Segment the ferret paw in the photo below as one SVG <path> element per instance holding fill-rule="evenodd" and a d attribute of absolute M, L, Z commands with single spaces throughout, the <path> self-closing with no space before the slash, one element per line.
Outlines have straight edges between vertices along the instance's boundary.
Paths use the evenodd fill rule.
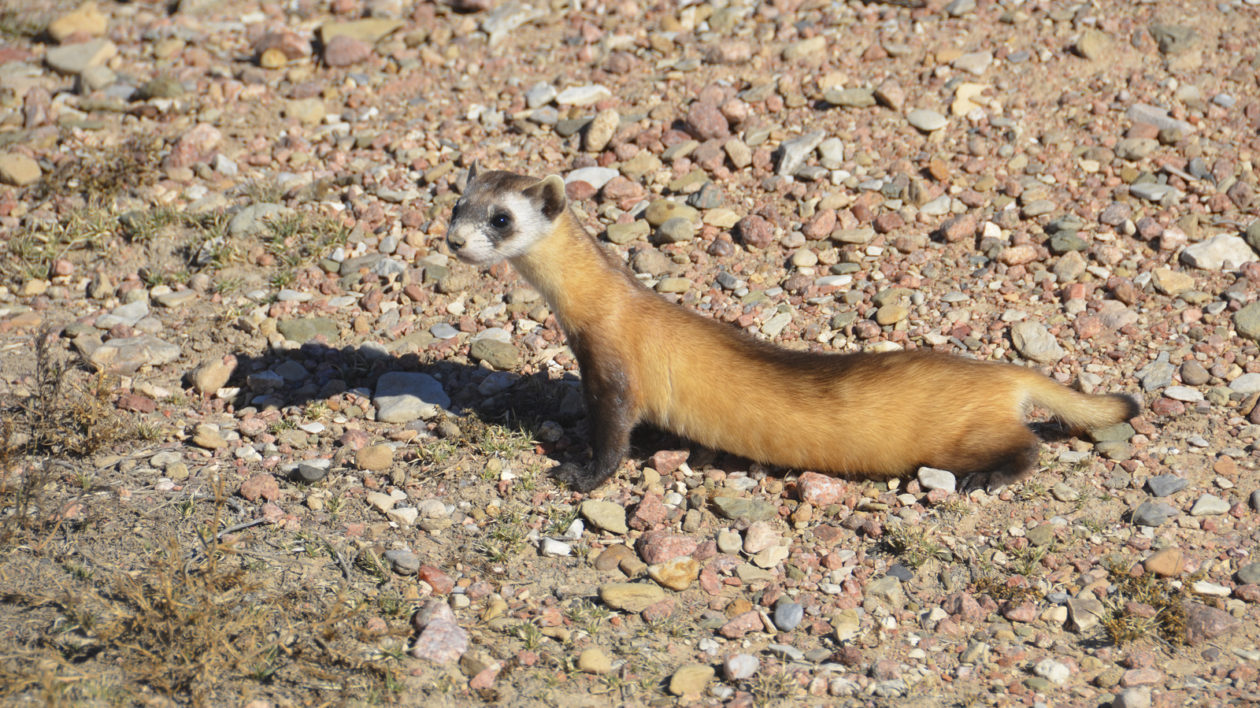
<path fill-rule="evenodd" d="M 575 491 L 586 493 L 591 491 L 600 485 L 604 480 L 573 463 L 564 463 L 553 469 L 552 476 Z"/>
<path fill-rule="evenodd" d="M 1022 480 L 1029 476 L 1030 470 L 1013 472 L 1009 470 L 1000 469 L 989 471 L 973 473 L 963 478 L 961 482 L 961 491 L 965 494 L 980 488 L 991 495 L 1006 486 Z"/>

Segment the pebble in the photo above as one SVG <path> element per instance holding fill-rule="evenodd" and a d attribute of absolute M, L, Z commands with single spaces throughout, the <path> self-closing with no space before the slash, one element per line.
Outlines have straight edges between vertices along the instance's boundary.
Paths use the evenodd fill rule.
<path fill-rule="evenodd" d="M 229 234 L 234 237 L 260 236 L 266 233 L 269 224 L 282 217 L 293 213 L 292 209 L 279 204 L 267 203 L 256 203 L 244 207 L 235 213 L 229 221 L 227 226 Z"/>
<path fill-rule="evenodd" d="M 1014 324 L 1011 328 L 1011 337 L 1016 350 L 1024 357 L 1039 363 L 1053 363 L 1059 361 L 1067 354 L 1044 326 L 1039 323 L 1025 320 Z"/>
<path fill-rule="evenodd" d="M 1170 518 L 1180 513 L 1178 509 L 1168 504 L 1147 501 L 1139 505 L 1132 513 L 1132 521 L 1133 525 L 1156 527 L 1161 525 Z"/>
<path fill-rule="evenodd" d="M 755 675 L 760 667 L 760 661 L 752 654 L 740 653 L 728 657 L 723 663 L 723 677 L 728 681 L 734 682 L 748 679 Z"/>
<path fill-rule="evenodd" d="M 582 516 L 595 527 L 608 532 L 620 535 L 627 533 L 629 529 L 627 525 L 625 508 L 618 504 L 601 500 L 585 500 L 578 509 Z"/>
<path fill-rule="evenodd" d="M 382 375 L 377 382 L 373 403 L 377 409 L 377 420 L 387 423 L 405 423 L 418 419 L 428 420 L 436 417 L 441 410 L 450 408 L 451 402 L 440 382 L 427 374 L 410 372 L 391 372 Z"/>
<path fill-rule="evenodd" d="M 1154 553 L 1143 562 L 1143 567 L 1148 571 L 1164 577 L 1178 577 L 1184 569 L 1184 555 L 1180 549 L 1175 547 L 1168 547 Z"/>
<path fill-rule="evenodd" d="M 361 447 L 356 454 L 356 465 L 359 469 L 369 471 L 379 471 L 387 469 L 392 465 L 394 452 L 391 446 L 384 444 L 377 444 Z"/>
<path fill-rule="evenodd" d="M 600 189 L 621 173 L 616 169 L 604 167 L 584 167 L 572 171 L 566 175 L 565 180 L 566 185 L 576 182 L 585 182 L 596 190 Z"/>
<path fill-rule="evenodd" d="M 558 94 L 555 99 L 556 104 L 563 106 L 586 106 L 612 96 L 612 92 L 602 85 L 592 84 L 568 88 Z"/>
<path fill-rule="evenodd" d="M 1129 190 L 1134 196 L 1152 202 L 1161 203 L 1167 200 L 1174 200 L 1180 196 L 1180 191 L 1169 185 L 1149 182 L 1132 185 Z"/>
<path fill-rule="evenodd" d="M 1186 402 L 1193 402 L 1205 400 L 1202 392 L 1194 388 L 1186 386 L 1169 386 L 1163 390 L 1163 395 L 1174 400 Z"/>
<path fill-rule="evenodd" d="M 1212 516 L 1225 514 L 1229 512 L 1231 505 L 1228 501 L 1222 499 L 1211 494 L 1203 494 L 1195 503 L 1189 513 L 1193 516 Z"/>
<path fill-rule="evenodd" d="M 1230 382 L 1228 388 L 1232 391 L 1246 395 L 1260 392 L 1260 374 L 1254 373 L 1247 373 L 1236 378 Z M 1206 381 L 1201 382 L 1206 384 Z"/>
<path fill-rule="evenodd" d="M 159 366 L 178 360 L 182 353 L 179 346 L 161 340 L 151 335 L 141 335 L 134 337 L 112 339 L 96 348 L 88 357 L 90 362 L 99 369 L 121 374 L 132 373 L 145 366 Z"/>
<path fill-rule="evenodd" d="M 565 542 L 552 538 L 543 538 L 540 542 L 540 551 L 544 556 L 557 557 L 566 557 L 572 555 L 572 546 Z"/>
<path fill-rule="evenodd" d="M 666 598 L 665 591 L 658 585 L 651 583 L 609 583 L 599 586 L 598 593 L 601 600 L 607 605 L 615 609 L 631 612 L 640 612 Z"/>
<path fill-rule="evenodd" d="M 316 458 L 314 459 L 304 460 L 298 463 L 296 469 L 300 477 L 304 482 L 311 483 L 315 483 L 320 481 L 326 477 L 331 465 L 331 461 L 323 458 Z"/>
<path fill-rule="evenodd" d="M 681 667 L 672 675 L 669 681 L 668 689 L 671 694 L 681 697 L 685 700 L 696 700 L 702 695 L 709 682 L 714 678 L 715 672 L 711 666 L 700 664 L 689 664 Z"/>
<path fill-rule="evenodd" d="M 103 65 L 118 54 L 117 46 L 108 39 L 98 38 L 87 42 L 65 45 L 48 50 L 45 56 L 45 62 L 56 71 L 70 75 L 77 75 L 92 67 Z"/>
<path fill-rule="evenodd" d="M 875 90 L 868 88 L 844 88 L 832 87 L 824 91 L 823 100 L 832 105 L 849 108 L 864 108 L 876 105 L 877 100 Z"/>
<path fill-rule="evenodd" d="M 411 651 L 413 657 L 430 661 L 439 664 L 447 664 L 455 662 L 468 650 L 468 634 L 458 624 L 452 610 L 443 600 L 431 599 L 412 617 L 413 625 L 421 631 Z"/>
<path fill-rule="evenodd" d="M 1152 705 L 1151 701 L 1150 688 L 1144 686 L 1126 688 L 1116 695 L 1111 704 L 1112 708 L 1148 708 Z"/>
<path fill-rule="evenodd" d="M 1234 326 L 1239 335 L 1255 341 L 1260 341 L 1260 302 L 1253 302 L 1234 313 Z"/>
<path fill-rule="evenodd" d="M 339 338 L 340 332 L 338 324 L 330 318 L 318 317 L 309 317 L 296 319 L 282 320 L 277 323 L 277 329 L 287 340 L 303 344 L 321 336 L 328 342 L 336 342 Z"/>
<path fill-rule="evenodd" d="M 799 625 L 803 618 L 804 614 L 804 609 L 802 605 L 798 603 L 780 601 L 775 607 L 773 618 L 774 625 L 781 631 L 785 632 L 789 632 L 793 630 Z"/>
<path fill-rule="evenodd" d="M 214 450 L 226 447 L 227 443 L 216 425 L 202 423 L 196 426 L 192 440 L 193 444 L 208 450 Z"/>
<path fill-rule="evenodd" d="M 415 575 L 418 571 L 420 567 L 420 558 L 414 553 L 408 550 L 392 549 L 386 551 L 382 554 L 385 559 L 390 562 L 392 567 L 395 572 L 401 575 Z"/>
<path fill-rule="evenodd" d="M 577 664 L 579 670 L 586 673 L 597 674 L 604 674 L 609 673 L 612 669 L 612 664 L 610 659 L 605 652 L 598 648 L 589 648 L 579 653 Z"/>
<path fill-rule="evenodd" d="M 1069 680 L 1071 673 L 1069 667 L 1064 664 L 1053 659 L 1047 658 L 1037 663 L 1034 667 L 1034 673 L 1048 680 L 1052 683 L 1058 685 L 1063 685 Z"/>
<path fill-rule="evenodd" d="M 1242 565 L 1237 572 L 1237 578 L 1240 583 L 1253 585 L 1260 584 L 1260 563 L 1253 562 L 1245 565 Z"/>
<path fill-rule="evenodd" d="M 1243 238 L 1228 234 L 1219 234 L 1209 239 L 1189 246 L 1182 251 L 1181 260 L 1191 266 L 1206 270 L 1234 270 L 1246 263 L 1255 262 L 1259 258 Z"/>
<path fill-rule="evenodd" d="M 940 129 L 946 126 L 948 122 L 947 118 L 934 110 L 926 109 L 917 109 L 910 111 L 907 115 L 907 120 L 912 126 L 921 131 L 929 133 Z"/>
<path fill-rule="evenodd" d="M 517 348 L 512 344 L 488 338 L 482 338 L 472 342 L 468 353 L 474 360 L 488 364 L 498 371 L 508 371 L 516 368 L 520 357 Z"/>
<path fill-rule="evenodd" d="M 1151 495 L 1160 498 L 1169 496 L 1185 488 L 1189 485 L 1188 481 L 1174 474 L 1164 473 L 1147 479 L 1146 486 Z"/>
<path fill-rule="evenodd" d="M 673 217 L 663 222 L 657 229 L 657 235 L 661 242 L 668 244 L 690 242 L 695 238 L 695 230 L 690 219 L 683 217 Z"/>
<path fill-rule="evenodd" d="M 1239 621 L 1226 612 L 1194 602 L 1186 602 L 1185 606 L 1186 612 L 1186 642 L 1192 646 L 1198 645 L 1229 633 L 1239 626 Z"/>
<path fill-rule="evenodd" d="M 41 179 L 42 171 L 38 163 L 28 156 L 18 153 L 5 153 L 0 155 L 0 182 L 20 187 L 33 184 Z"/>
<path fill-rule="evenodd" d="M 150 314 L 150 308 L 147 300 L 141 299 L 134 302 L 114 308 L 110 313 L 97 318 L 96 325 L 99 329 L 110 329 L 121 324 L 132 328 L 143 318 Z"/>
<path fill-rule="evenodd" d="M 956 478 L 954 474 L 948 471 L 930 467 L 920 467 L 917 472 L 917 478 L 920 484 L 924 489 L 931 490 L 940 489 L 953 494 L 956 490 Z"/>
<path fill-rule="evenodd" d="M 526 105 L 531 109 L 535 109 L 546 105 L 553 101 L 557 95 L 556 89 L 550 84 L 544 81 L 540 81 L 532 85 L 525 93 Z"/>
<path fill-rule="evenodd" d="M 647 571 L 650 578 L 665 587 L 680 592 L 688 588 L 698 577 L 700 570 L 700 565 L 696 560 L 690 557 L 679 557 L 665 562 L 648 566 Z"/>
<path fill-rule="evenodd" d="M 738 497 L 719 496 L 713 498 L 713 503 L 718 512 L 725 518 L 740 521 L 757 521 L 766 520 L 777 516 L 777 507 L 763 500 Z"/>
<path fill-rule="evenodd" d="M 826 137 L 826 133 L 822 131 L 814 131 L 781 143 L 779 150 L 779 159 L 777 167 L 777 175 L 792 175 L 803 166 L 808 158 Z"/>
<path fill-rule="evenodd" d="M 616 110 L 608 109 L 598 113 L 587 126 L 583 139 L 586 150 L 593 152 L 602 152 L 607 146 L 620 124 L 620 115 Z"/>

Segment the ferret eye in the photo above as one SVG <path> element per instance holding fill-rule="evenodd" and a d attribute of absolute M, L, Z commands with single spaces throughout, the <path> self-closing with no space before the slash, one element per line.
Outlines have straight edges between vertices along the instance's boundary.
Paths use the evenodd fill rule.
<path fill-rule="evenodd" d="M 509 215 L 501 212 L 492 216 L 490 222 L 493 227 L 497 229 L 503 229 L 507 227 L 511 220 Z"/>

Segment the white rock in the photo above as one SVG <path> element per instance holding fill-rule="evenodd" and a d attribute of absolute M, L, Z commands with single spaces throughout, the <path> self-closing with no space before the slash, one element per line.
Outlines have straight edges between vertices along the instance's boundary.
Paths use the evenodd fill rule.
<path fill-rule="evenodd" d="M 1053 659 L 1047 658 L 1035 665 L 1033 672 L 1057 685 L 1062 685 L 1066 683 L 1070 677 L 1070 669 L 1065 665 Z"/>
<path fill-rule="evenodd" d="M 1234 270 L 1246 263 L 1253 262 L 1260 259 L 1243 238 L 1228 234 L 1219 234 L 1210 239 L 1188 246 L 1181 252 L 1181 260 L 1188 265 L 1207 270 Z"/>
<path fill-rule="evenodd" d="M 925 466 L 918 469 L 917 473 L 918 481 L 923 488 L 929 490 L 942 489 L 950 493 L 956 492 L 956 478 L 954 474 L 948 471 Z"/>

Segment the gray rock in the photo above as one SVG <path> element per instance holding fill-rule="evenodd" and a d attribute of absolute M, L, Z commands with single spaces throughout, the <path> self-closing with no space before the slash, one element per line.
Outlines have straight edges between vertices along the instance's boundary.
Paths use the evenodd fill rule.
<path fill-rule="evenodd" d="M 1260 219 L 1251 223 L 1244 232 L 1244 238 L 1251 247 L 1258 252 L 1260 252 Z"/>
<path fill-rule="evenodd" d="M 822 166 L 830 170 L 837 169 L 841 166 L 844 160 L 844 144 L 839 138 L 831 137 L 822 141 L 817 148 L 820 155 L 820 162 Z"/>
<path fill-rule="evenodd" d="M 1171 385 L 1175 369 L 1169 361 L 1169 355 L 1166 351 L 1160 353 L 1155 360 L 1136 372 L 1142 383 L 1143 391 L 1149 391 L 1157 390 Z"/>
<path fill-rule="evenodd" d="M 1260 562 L 1248 564 L 1240 567 L 1237 573 L 1237 578 L 1240 583 L 1245 584 L 1260 584 Z"/>
<path fill-rule="evenodd" d="M 1239 335 L 1253 340 L 1260 341 L 1260 302 L 1254 302 L 1242 308 L 1234 314 L 1234 322 L 1235 328 Z"/>
<path fill-rule="evenodd" d="M 1260 511 L 1260 489 L 1252 492 L 1250 499 L 1251 505 L 1253 510 Z"/>
<path fill-rule="evenodd" d="M 134 302 L 114 308 L 111 312 L 98 318 L 95 323 L 98 328 L 107 330 L 120 324 L 130 327 L 135 325 L 142 319 L 150 314 L 150 308 L 147 300 L 141 299 Z"/>
<path fill-rule="evenodd" d="M 1132 523 L 1135 525 L 1156 527 L 1161 525 L 1170 518 L 1179 514 L 1179 510 L 1175 507 L 1165 503 L 1147 501 L 1138 506 L 1132 513 Z"/>
<path fill-rule="evenodd" d="M 297 465 L 296 471 L 298 475 L 304 482 L 311 483 L 319 482 L 326 477 L 331 465 L 331 460 L 322 458 L 317 458 L 300 461 Z"/>
<path fill-rule="evenodd" d="M 1195 388 L 1184 386 L 1169 386 L 1163 392 L 1166 397 L 1176 400 L 1186 402 L 1195 402 L 1204 400 L 1203 394 Z"/>
<path fill-rule="evenodd" d="M 779 150 L 779 160 L 776 174 L 783 175 L 792 175 L 803 165 L 810 155 L 824 139 L 826 135 L 824 131 L 814 131 L 781 143 Z"/>
<path fill-rule="evenodd" d="M 1237 393 L 1248 394 L 1260 392 L 1260 374 L 1252 373 L 1242 375 L 1230 382 L 1229 389 Z"/>
<path fill-rule="evenodd" d="M 1244 264 L 1258 260 L 1257 255 L 1243 238 L 1228 234 L 1219 234 L 1209 239 L 1187 246 L 1181 253 L 1181 261 L 1194 267 L 1208 270 L 1234 270 Z"/>
<path fill-rule="evenodd" d="M 556 89 L 550 84 L 544 81 L 540 81 L 531 86 L 525 93 L 526 105 L 531 109 L 535 109 L 544 106 L 554 100 L 557 95 Z"/>
<path fill-rule="evenodd" d="M 1210 382 L 1211 374 L 1200 363 L 1194 360 L 1188 360 L 1183 362 L 1179 370 L 1181 380 L 1186 384 L 1192 386 L 1200 386 Z"/>
<path fill-rule="evenodd" d="M 1053 684 L 1062 685 L 1066 683 L 1070 677 L 1071 672 L 1068 666 L 1051 658 L 1046 658 L 1036 664 L 1033 669 L 1034 673 L 1038 676 L 1045 678 Z"/>
<path fill-rule="evenodd" d="M 1043 325 L 1030 321 L 1021 321 L 1011 327 L 1012 341 L 1017 351 L 1026 358 L 1041 363 L 1053 363 L 1061 359 L 1066 353 Z"/>
<path fill-rule="evenodd" d="M 55 70 L 64 74 L 74 75 L 81 74 L 89 68 L 102 65 L 117 54 L 117 47 L 107 39 L 99 38 L 90 41 L 65 45 L 48 50 L 45 55 L 45 62 Z"/>
<path fill-rule="evenodd" d="M 1121 691 L 1112 701 L 1111 708 L 1150 708 L 1151 704 L 1150 692 L 1150 688 L 1145 686 L 1127 688 Z"/>
<path fill-rule="evenodd" d="M 1146 104 L 1139 103 L 1133 105 L 1127 110 L 1126 115 L 1131 121 L 1151 124 L 1161 130 L 1177 131 L 1186 134 L 1195 132 L 1195 126 L 1185 121 L 1170 117 L 1167 110 Z"/>
<path fill-rule="evenodd" d="M 1146 486 L 1151 495 L 1160 498 L 1169 496 L 1184 489 L 1189 485 L 1188 481 L 1173 474 L 1163 474 L 1148 478 Z"/>
<path fill-rule="evenodd" d="M 266 203 L 258 203 L 244 207 L 233 216 L 228 224 L 228 234 L 234 237 L 257 236 L 265 233 L 269 221 L 291 213 L 293 210 L 280 204 Z"/>
<path fill-rule="evenodd" d="M 1135 429 L 1128 422 L 1123 422 L 1107 427 L 1093 430 L 1090 433 L 1091 438 L 1096 442 L 1122 442 L 1130 440 L 1136 433 Z"/>
<path fill-rule="evenodd" d="M 100 345 L 89 356 L 89 361 L 100 369 L 122 374 L 132 373 L 144 366 L 158 366 L 175 361 L 181 356 L 180 346 L 157 339 L 149 334 L 135 337 L 113 339 Z"/>
<path fill-rule="evenodd" d="M 440 322 L 431 326 L 429 332 L 438 339 L 450 339 L 458 336 L 459 332 L 455 327 L 445 322 Z"/>
<path fill-rule="evenodd" d="M 1116 154 L 1122 159 L 1132 161 L 1136 161 L 1144 158 L 1151 154 L 1159 145 L 1158 140 L 1151 138 L 1127 138 L 1118 143 L 1115 150 Z"/>
<path fill-rule="evenodd" d="M 763 500 L 738 497 L 718 496 L 713 498 L 712 503 L 723 517 L 733 520 L 756 521 L 763 521 L 777 516 L 778 511 L 776 506 Z"/>
<path fill-rule="evenodd" d="M 952 17 L 959 17 L 970 13 L 976 9 L 976 0 L 953 0 L 945 6 L 946 12 Z"/>
<path fill-rule="evenodd" d="M 391 372 L 383 375 L 378 379 L 373 402 L 377 409 L 377 421 L 389 423 L 405 423 L 419 418 L 427 420 L 436 416 L 441 408 L 449 408 L 451 403 L 440 382 L 427 374 L 408 372 Z"/>
<path fill-rule="evenodd" d="M 948 471 L 930 467 L 920 467 L 917 472 L 917 478 L 921 486 L 925 489 L 929 490 L 942 489 L 950 493 L 956 492 L 956 478 L 954 474 Z"/>
<path fill-rule="evenodd" d="M 601 189 L 607 183 L 620 174 L 618 170 L 611 168 L 597 167 L 585 167 L 574 170 L 565 176 L 565 185 L 578 181 L 587 183 L 592 187 L 597 190 Z"/>
<path fill-rule="evenodd" d="M 695 230 L 690 220 L 683 217 L 675 217 L 667 220 L 657 228 L 657 235 L 662 243 L 682 243 L 692 241 L 695 236 Z"/>
<path fill-rule="evenodd" d="M 1233 631 L 1241 622 L 1226 612 L 1194 602 L 1188 602 L 1186 606 L 1186 640 L 1189 645 L 1195 646 Z"/>
<path fill-rule="evenodd" d="M 650 226 L 646 221 L 638 220 L 628 223 L 615 223 L 608 226 L 605 233 L 606 238 L 614 244 L 623 245 L 629 242 L 646 238 L 650 232 Z"/>
<path fill-rule="evenodd" d="M 1203 494 L 1195 503 L 1189 513 L 1193 516 L 1211 516 L 1220 515 L 1228 513 L 1231 507 L 1230 503 L 1226 500 L 1222 499 L 1211 494 Z"/>
<path fill-rule="evenodd" d="M 773 619 L 774 625 L 781 631 L 787 632 L 791 631 L 797 627 L 803 619 L 804 609 L 801 604 L 793 602 L 785 602 L 781 601 L 776 604 Z"/>
<path fill-rule="evenodd" d="M 906 598 L 899 579 L 893 576 L 886 575 L 868 583 L 864 589 L 864 600 L 874 600 L 880 602 L 893 611 L 900 611 L 906 605 Z"/>
<path fill-rule="evenodd" d="M 1075 597 L 1067 600 L 1067 605 L 1071 622 L 1078 633 L 1084 633 L 1097 626 L 1106 610 L 1102 602 L 1092 597 Z"/>
<path fill-rule="evenodd" d="M 390 562 L 395 572 L 404 575 L 413 575 L 418 572 L 420 565 L 420 558 L 414 553 L 407 550 L 392 549 L 384 552 L 383 557 Z"/>
<path fill-rule="evenodd" d="M 276 324 L 278 331 L 288 340 L 304 344 L 317 336 L 322 336 L 329 342 L 336 342 L 339 338 L 339 329 L 337 323 L 331 319 L 319 317 L 311 317 L 286 320 L 282 320 Z"/>
<path fill-rule="evenodd" d="M 488 338 L 475 340 L 470 347 L 470 355 L 474 360 L 486 362 L 499 371 L 507 371 L 515 368 L 519 360 L 519 352 L 512 344 Z"/>
<path fill-rule="evenodd" d="M 907 115 L 907 120 L 913 127 L 924 132 L 932 132 L 940 129 L 946 126 L 948 122 L 947 118 L 938 112 L 930 109 L 917 109 L 910 111 Z"/>
<path fill-rule="evenodd" d="M 512 32 L 527 23 L 544 16 L 547 12 L 542 9 L 515 2 L 507 2 L 497 6 L 481 20 L 480 27 L 489 37 L 488 43 L 493 47 Z"/>
<path fill-rule="evenodd" d="M 1174 56 L 1185 52 L 1197 45 L 1198 35 L 1192 27 L 1159 23 L 1150 25 L 1149 31 L 1157 43 L 1160 51 L 1163 55 Z"/>
<path fill-rule="evenodd" d="M 1166 184 L 1161 184 L 1153 182 L 1142 182 L 1144 183 L 1135 184 L 1130 187 L 1130 192 L 1133 196 L 1153 202 L 1162 204 L 1165 200 L 1172 201 L 1180 197 L 1181 193 L 1176 188 Z"/>
<path fill-rule="evenodd" d="M 626 521 L 626 509 L 619 504 L 602 500 L 585 500 L 579 508 L 580 514 L 596 528 L 616 534 L 625 534 L 629 530 Z"/>

